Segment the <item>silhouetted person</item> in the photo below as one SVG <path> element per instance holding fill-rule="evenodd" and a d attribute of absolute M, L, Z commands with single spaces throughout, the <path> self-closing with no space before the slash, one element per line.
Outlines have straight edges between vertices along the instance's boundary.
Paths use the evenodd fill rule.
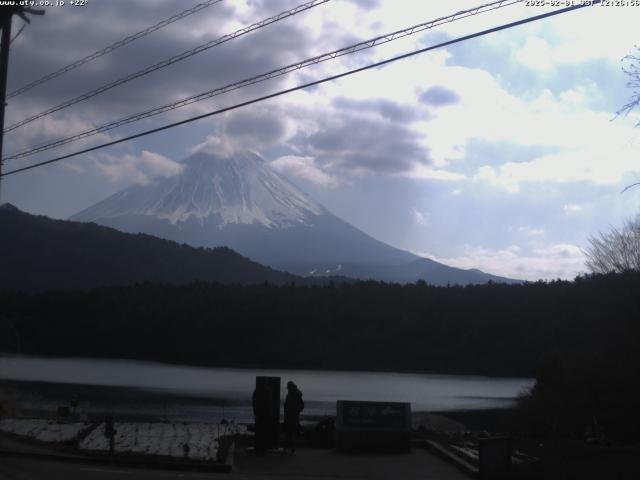
<path fill-rule="evenodd" d="M 284 417 L 285 439 L 285 452 L 289 449 L 292 456 L 295 452 L 295 436 L 299 432 L 300 426 L 300 413 L 304 408 L 304 403 L 302 399 L 302 393 L 297 387 L 294 382 L 290 381 L 287 384 L 287 394 L 284 405 Z"/>
<path fill-rule="evenodd" d="M 253 397 L 252 401 L 255 423 L 255 430 L 254 443 L 256 455 L 264 455 L 266 451 L 269 441 L 269 434 L 272 412 L 270 406 L 271 391 L 264 383 L 258 383 L 253 393 Z"/>

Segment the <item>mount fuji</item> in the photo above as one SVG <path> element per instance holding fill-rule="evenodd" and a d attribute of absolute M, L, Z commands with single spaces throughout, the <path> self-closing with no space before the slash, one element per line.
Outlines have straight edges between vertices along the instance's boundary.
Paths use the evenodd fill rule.
<path fill-rule="evenodd" d="M 489 281 L 508 282 L 512 280 L 487 274 L 475 269 L 465 270 L 451 267 L 390 246 L 373 238 L 337 217 L 274 170 L 257 153 L 246 151 L 225 155 L 200 150 L 182 162 L 182 171 L 178 175 L 143 185 L 135 185 L 119 192 L 71 217 L 73 221 L 93 222 L 130 233 L 145 233 L 198 247 L 228 246 L 245 256 L 274 268 L 305 276 L 341 276 L 399 282 L 414 282 L 420 279 L 436 285 L 482 283 Z"/>

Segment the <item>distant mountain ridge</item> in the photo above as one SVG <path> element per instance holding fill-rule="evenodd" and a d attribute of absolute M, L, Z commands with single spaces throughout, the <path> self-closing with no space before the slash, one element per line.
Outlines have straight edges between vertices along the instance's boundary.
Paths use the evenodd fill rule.
<path fill-rule="evenodd" d="M 75 221 L 94 222 L 132 233 L 141 232 L 195 246 L 213 247 L 226 246 L 255 261 L 302 276 L 342 275 L 354 278 L 401 282 L 413 282 L 422 279 L 435 285 L 481 283 L 494 281 L 510 283 L 514 281 L 475 270 L 457 269 L 388 245 L 371 237 L 333 214 L 274 170 L 256 152 L 244 151 L 224 156 L 208 151 L 201 151 L 183 160 L 183 171 L 174 177 L 162 179 L 146 185 L 135 185 L 119 192 L 71 217 Z"/>
<path fill-rule="evenodd" d="M 197 280 L 244 284 L 301 282 L 301 278 L 291 274 L 277 271 L 254 262 L 225 247 L 212 249 L 196 248 L 143 234 L 130 234 L 94 224 L 52 219 L 44 216 L 36 216 L 21 211 L 9 203 L 0 206 L 0 249 L 3 253 L 0 275 L 0 291 L 28 291 L 85 289 L 102 286 L 119 286 L 145 282 L 180 284 L 190 283 Z"/>

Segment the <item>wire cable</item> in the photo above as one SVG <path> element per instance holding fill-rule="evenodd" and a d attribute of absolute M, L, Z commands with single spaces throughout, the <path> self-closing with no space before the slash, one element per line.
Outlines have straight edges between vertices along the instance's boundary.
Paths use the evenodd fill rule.
<path fill-rule="evenodd" d="M 133 135 L 61 156 L 52 159 L 2 173 L 0 177 L 7 176 L 39 167 L 111 146 L 186 124 L 202 119 L 217 115 L 283 95 L 355 74 L 360 72 L 379 67 L 407 58 L 433 50 L 525 24 L 601 3 L 602 0 L 594 0 L 588 3 L 579 4 L 512 22 L 447 41 L 397 56 L 345 72 L 290 88 L 200 115 L 145 131 Z"/>
<path fill-rule="evenodd" d="M 33 88 L 79 67 L 134 41 L 175 22 L 215 4 L 219 3 L 223 0 L 207 0 L 177 14 L 145 29 L 129 36 L 106 47 L 61 68 L 30 83 L 21 87 L 7 95 L 7 99 L 17 96 Z"/>
<path fill-rule="evenodd" d="M 188 58 L 199 53 L 247 34 L 253 31 L 274 23 L 330 1 L 331 0 L 311 0 L 292 9 L 282 12 L 278 14 L 196 47 L 152 65 L 114 81 L 74 98 L 11 125 L 3 130 L 5 133 L 9 132 L 43 117 L 81 102 L 128 82 Z"/>
<path fill-rule="evenodd" d="M 323 62 L 364 50 L 433 28 L 442 24 L 448 23 L 522 2 L 523 0 L 501 0 L 459 12 L 415 25 L 404 29 L 378 36 L 368 40 L 282 67 L 220 87 L 177 101 L 116 120 L 71 136 L 44 143 L 7 156 L 3 160 L 10 160 L 22 158 L 54 148 L 98 134 L 147 118 L 157 115 L 238 89 L 277 77 Z"/>

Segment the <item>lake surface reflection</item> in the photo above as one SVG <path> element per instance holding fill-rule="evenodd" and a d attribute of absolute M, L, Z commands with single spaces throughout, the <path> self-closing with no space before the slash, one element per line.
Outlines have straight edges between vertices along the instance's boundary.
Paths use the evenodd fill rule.
<path fill-rule="evenodd" d="M 533 379 L 406 373 L 226 368 L 195 367 L 126 360 L 47 358 L 8 356 L 0 358 L 0 380 L 15 382 L 48 382 L 29 400 L 43 408 L 61 402 L 73 389 L 83 392 L 82 396 L 91 398 L 84 405 L 93 412 L 114 411 L 124 415 L 161 417 L 177 421 L 210 420 L 224 416 L 244 421 L 251 418 L 250 404 L 256 375 L 281 376 L 283 399 L 287 380 L 296 382 L 304 394 L 307 415 L 328 415 L 335 411 L 335 400 L 370 400 L 411 402 L 413 411 L 438 411 L 510 407 L 517 395 L 533 385 Z M 122 392 L 114 395 L 103 395 L 108 391 Z"/>

